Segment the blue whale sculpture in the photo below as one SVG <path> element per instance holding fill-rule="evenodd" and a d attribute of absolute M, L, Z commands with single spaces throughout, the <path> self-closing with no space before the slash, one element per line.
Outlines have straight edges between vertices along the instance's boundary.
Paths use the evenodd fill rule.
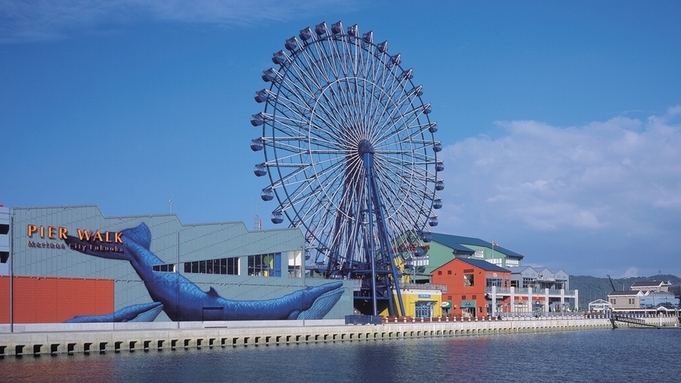
<path fill-rule="evenodd" d="M 145 222 L 136 227 L 122 230 L 122 252 L 102 250 L 97 246 L 92 246 L 90 242 L 83 241 L 76 237 L 68 236 L 64 240 L 70 248 L 89 255 L 110 259 L 125 260 L 129 262 L 144 283 L 153 301 L 162 304 L 163 310 L 172 321 L 232 320 L 271 320 L 294 319 L 322 319 L 338 301 L 343 293 L 342 282 L 338 281 L 299 290 L 276 299 L 260 300 L 231 300 L 223 298 L 211 287 L 208 291 L 204 291 L 195 284 L 179 273 L 153 271 L 152 266 L 165 263 L 150 251 L 151 233 Z"/>

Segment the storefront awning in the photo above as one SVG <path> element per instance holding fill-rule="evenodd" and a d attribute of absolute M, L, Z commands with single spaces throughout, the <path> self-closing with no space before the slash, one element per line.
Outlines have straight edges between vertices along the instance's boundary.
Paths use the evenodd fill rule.
<path fill-rule="evenodd" d="M 465 308 L 476 307 L 476 301 L 474 300 L 462 300 L 461 304 L 461 308 Z"/>

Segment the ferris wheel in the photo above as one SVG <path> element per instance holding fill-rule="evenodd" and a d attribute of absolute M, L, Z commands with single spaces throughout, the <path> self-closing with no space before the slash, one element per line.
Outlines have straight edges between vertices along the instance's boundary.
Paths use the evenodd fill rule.
<path fill-rule="evenodd" d="M 386 300 L 393 316 L 392 289 L 397 290 L 400 309 L 404 314 L 398 285 L 405 264 L 415 257 L 425 241 L 430 241 L 429 228 L 438 224 L 434 210 L 443 207 L 437 192 L 444 189 L 444 182 L 437 176 L 445 167 L 437 155 L 443 148 L 433 135 L 437 130 L 437 124 L 429 120 L 430 104 L 422 102 L 422 86 L 412 83 L 413 70 L 401 67 L 401 54 L 389 55 L 387 42 L 375 43 L 372 31 L 360 35 L 357 24 L 344 29 L 340 21 L 328 28 L 326 22 L 301 30 L 298 36 L 285 40 L 285 49 L 274 53 L 272 60 L 276 67 L 264 70 L 262 78 L 269 86 L 255 93 L 255 100 L 265 107 L 251 118 L 251 125 L 262 128 L 262 135 L 251 142 L 251 150 L 264 152 L 264 161 L 256 165 L 254 172 L 257 176 L 269 175 L 270 184 L 262 190 L 261 198 L 265 201 L 277 200 L 278 204 L 272 214 L 272 223 L 282 223 L 285 217 L 292 227 L 302 227 L 313 256 L 313 265 L 328 278 L 359 279 L 362 286 L 354 298 L 372 301 L 375 315 L 378 300 Z"/>

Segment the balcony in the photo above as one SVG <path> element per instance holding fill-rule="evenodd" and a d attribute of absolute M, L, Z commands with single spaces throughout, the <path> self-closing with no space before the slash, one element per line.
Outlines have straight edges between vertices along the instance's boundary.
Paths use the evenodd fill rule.
<path fill-rule="evenodd" d="M 447 285 L 437 284 L 425 283 L 427 284 L 413 283 L 400 283 L 399 286 L 401 290 L 413 289 L 416 290 L 440 290 L 443 294 L 447 293 Z"/>
<path fill-rule="evenodd" d="M 548 296 L 551 297 L 574 297 L 577 291 L 573 290 L 548 289 Z M 509 296 L 511 295 L 511 287 L 496 287 L 496 295 L 500 297 Z M 518 296 L 529 296 L 529 288 L 514 288 L 513 295 Z M 546 289 L 532 289 L 532 296 L 546 296 Z M 485 294 L 492 294 L 492 287 L 485 287 Z M 565 291 L 563 295 L 561 295 L 561 291 Z"/>

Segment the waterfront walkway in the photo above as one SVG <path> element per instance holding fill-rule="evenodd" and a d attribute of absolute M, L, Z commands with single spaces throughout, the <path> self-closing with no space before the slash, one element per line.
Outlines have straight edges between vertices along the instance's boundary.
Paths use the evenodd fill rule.
<path fill-rule="evenodd" d="M 251 322 L 209 322 L 113 323 L 84 326 L 69 324 L 32 325 L 14 326 L 9 333 L 6 328 L 0 328 L 0 357 L 26 355 L 125 352 L 223 347 L 266 346 L 289 344 L 401 339 L 406 338 L 444 337 L 467 335 L 538 331 L 576 330 L 612 328 L 609 318 L 587 318 L 583 316 L 567 316 L 565 317 L 505 318 L 501 320 L 467 320 L 449 321 L 445 318 L 435 319 L 429 322 L 408 318 L 394 318 L 381 324 L 346 325 L 344 320 L 273 321 Z M 675 317 L 663 318 L 648 318 L 659 323 L 679 324 Z"/>

